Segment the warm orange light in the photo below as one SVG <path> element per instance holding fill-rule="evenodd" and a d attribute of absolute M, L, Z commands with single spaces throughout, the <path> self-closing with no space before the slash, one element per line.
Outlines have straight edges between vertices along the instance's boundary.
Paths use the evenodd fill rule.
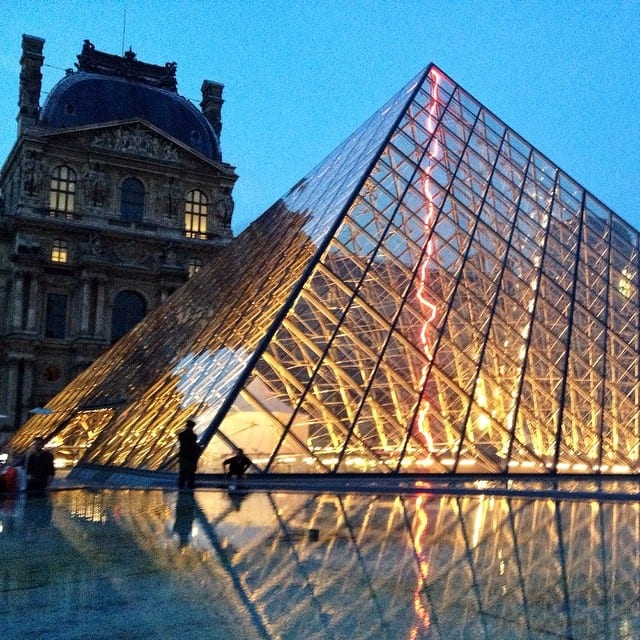
<path fill-rule="evenodd" d="M 432 138 L 428 151 L 429 161 L 424 172 L 423 187 L 426 205 L 426 211 L 424 223 L 425 235 L 428 237 L 436 215 L 435 195 L 432 190 L 432 182 L 431 173 L 434 159 L 439 155 L 441 151 L 439 142 L 434 134 L 437 126 L 438 91 L 440 80 L 440 75 L 433 67 L 429 73 L 432 83 L 431 98 L 427 112 L 426 127 Z M 433 244 L 430 238 L 426 246 L 425 253 L 419 269 L 417 297 L 424 320 L 419 339 L 421 348 L 427 359 L 427 363 L 423 367 L 420 387 L 424 389 L 429 364 L 432 359 L 432 353 L 429 337 L 429 328 L 436 316 L 436 308 L 429 298 L 427 291 L 428 279 L 428 269 L 433 250 Z M 429 400 L 423 395 L 416 418 L 413 432 L 423 444 L 427 446 L 429 450 L 434 450 L 434 443 L 428 427 L 428 415 L 430 408 Z"/>
<path fill-rule="evenodd" d="M 423 604 L 421 595 L 422 596 L 428 573 L 429 567 L 423 544 L 423 538 L 427 533 L 428 520 L 424 504 L 425 500 L 425 496 L 418 496 L 416 503 L 416 515 L 417 525 L 414 537 L 414 545 L 417 555 L 419 572 L 418 579 L 413 598 L 414 608 L 419 622 L 412 627 L 408 635 L 408 640 L 415 640 L 419 637 L 423 637 L 423 631 L 429 628 L 430 624 L 430 614 Z"/>

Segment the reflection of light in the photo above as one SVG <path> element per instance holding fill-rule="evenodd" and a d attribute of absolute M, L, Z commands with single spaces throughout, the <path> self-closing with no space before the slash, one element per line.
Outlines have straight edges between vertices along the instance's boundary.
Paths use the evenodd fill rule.
<path fill-rule="evenodd" d="M 630 280 L 631 275 L 631 271 L 626 267 L 622 271 L 622 275 L 619 280 L 618 289 L 621 294 L 627 298 L 630 298 L 632 293 L 632 286 Z"/>
<path fill-rule="evenodd" d="M 54 468 L 59 469 L 75 466 L 79 460 L 76 459 L 70 459 L 62 457 L 54 457 Z"/>
<path fill-rule="evenodd" d="M 518 466 L 525 468 L 532 468 L 538 466 L 538 465 L 539 464 L 534 461 L 528 460 L 523 461 L 509 460 L 508 465 L 513 467 Z"/>
<path fill-rule="evenodd" d="M 423 544 L 423 537 L 426 535 L 428 522 L 426 511 L 424 507 L 425 496 L 419 496 L 416 500 L 416 518 L 417 522 L 416 531 L 414 537 L 414 544 L 417 555 L 419 572 L 418 576 L 418 580 L 413 596 L 414 607 L 419 623 L 414 625 L 409 632 L 408 639 L 413 640 L 423 636 L 422 630 L 427 630 L 430 626 L 430 613 L 424 606 L 421 598 L 424 588 L 429 570 L 429 566 Z"/>
<path fill-rule="evenodd" d="M 631 472 L 631 468 L 627 465 L 613 465 L 612 468 L 612 472 L 615 473 L 627 473 Z"/>
<path fill-rule="evenodd" d="M 429 366 L 433 356 L 429 342 L 429 328 L 436 316 L 436 308 L 429 298 L 427 292 L 428 269 L 433 250 L 433 245 L 430 238 L 426 244 L 425 255 L 420 265 L 417 292 L 417 297 L 424 320 L 420 333 L 420 345 L 428 362 L 423 366 L 420 388 L 424 390 L 416 417 L 414 434 L 420 434 L 422 442 L 426 444 L 433 451 L 434 443 L 427 423 L 430 404 L 424 389 Z M 429 237 L 436 213 L 431 173 L 434 160 L 440 152 L 440 144 L 434 134 L 437 126 L 438 92 L 440 76 L 437 70 L 432 67 L 429 74 L 432 83 L 430 101 L 427 112 L 426 129 L 432 136 L 428 151 L 429 161 L 424 172 L 423 188 L 426 201 L 426 213 L 424 223 L 425 236 Z"/>
<path fill-rule="evenodd" d="M 475 518 L 473 519 L 471 544 L 473 548 L 477 547 L 479 543 L 485 520 L 485 515 L 486 509 L 492 504 L 485 500 L 484 496 L 482 496 L 476 509 Z"/>

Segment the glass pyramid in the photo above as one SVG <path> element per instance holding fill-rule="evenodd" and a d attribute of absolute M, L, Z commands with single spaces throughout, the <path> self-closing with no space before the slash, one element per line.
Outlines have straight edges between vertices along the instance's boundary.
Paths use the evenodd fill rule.
<path fill-rule="evenodd" d="M 240 446 L 251 456 L 257 473 L 554 473 L 617 474 L 638 472 L 640 439 L 638 232 L 613 213 L 437 68 L 431 64 L 165 303 L 51 401 L 46 415 L 35 415 L 13 438 L 14 447 L 25 447 L 35 434 L 43 434 L 63 453 L 84 464 L 154 470 L 175 468 L 176 436 L 187 417 L 195 416 L 200 441 L 206 446 L 199 471 L 219 473 L 229 452 Z"/>

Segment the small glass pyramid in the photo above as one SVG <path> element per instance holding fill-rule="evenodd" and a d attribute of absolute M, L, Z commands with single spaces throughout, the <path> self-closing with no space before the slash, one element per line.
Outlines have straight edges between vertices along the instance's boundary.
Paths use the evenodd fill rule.
<path fill-rule="evenodd" d="M 13 437 L 13 447 L 24 447 L 39 433 L 78 463 L 152 470 L 174 469 L 178 434 L 187 417 L 195 417 L 200 440 L 205 446 L 199 471 L 221 473 L 223 460 L 236 447 L 242 447 L 255 463 L 254 473 L 625 474 L 639 471 L 640 440 L 638 232 L 619 218 L 438 69 L 431 64 L 186 284 L 50 402 L 50 415 L 36 415 Z"/>

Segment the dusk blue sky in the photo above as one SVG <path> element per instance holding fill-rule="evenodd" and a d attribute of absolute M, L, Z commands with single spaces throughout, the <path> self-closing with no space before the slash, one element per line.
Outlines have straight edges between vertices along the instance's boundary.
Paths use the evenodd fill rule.
<path fill-rule="evenodd" d="M 3 125 L 0 135 L 0 157 L 5 158 L 15 140 L 21 35 L 25 33 L 45 38 L 43 93 L 49 90 L 75 62 L 86 37 L 100 50 L 120 54 L 131 47 L 141 61 L 157 64 L 177 61 L 178 92 L 198 104 L 203 78 L 224 83 L 222 158 L 236 167 L 234 230 L 238 234 L 319 162 L 424 67 L 433 62 L 561 168 L 636 228 L 640 227 L 638 188 L 640 167 L 640 1 L 531 1 L 323 0 L 128 1 L 122 0 L 62 1 L 0 0 L 0 106 Z"/>

